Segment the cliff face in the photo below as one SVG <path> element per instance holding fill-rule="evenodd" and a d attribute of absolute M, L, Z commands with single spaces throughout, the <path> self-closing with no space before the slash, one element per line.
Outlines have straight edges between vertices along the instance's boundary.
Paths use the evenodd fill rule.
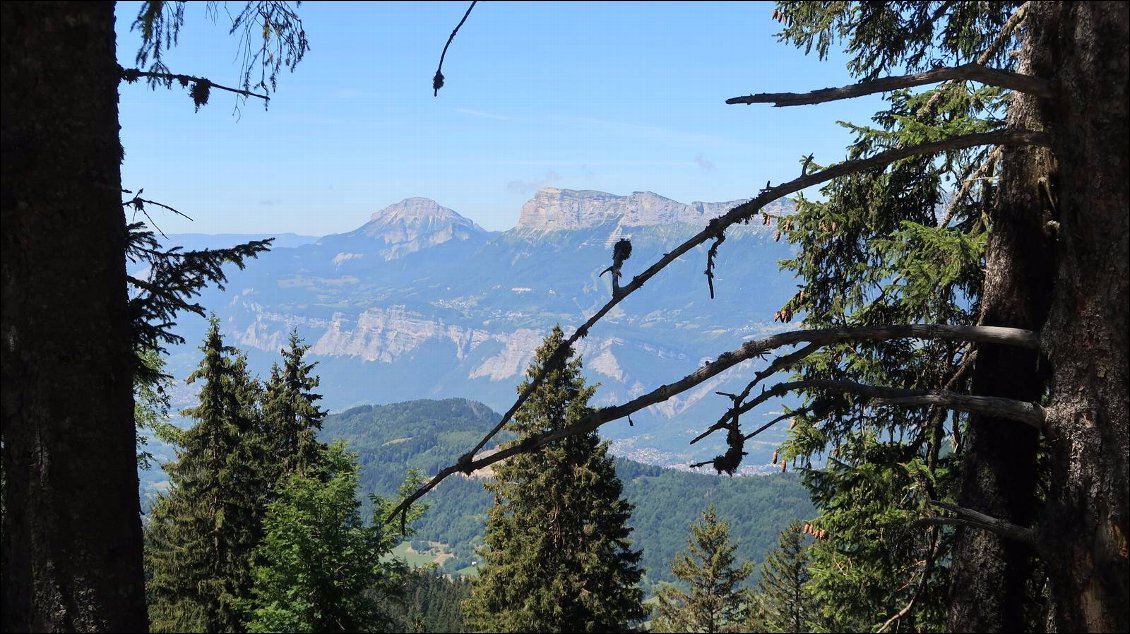
<path fill-rule="evenodd" d="M 606 303 L 612 293 L 608 276 L 599 274 L 610 262 L 609 242 L 630 235 L 634 253 L 623 269 L 631 277 L 741 201 L 685 204 L 647 192 L 624 195 L 546 188 L 526 203 L 517 228 L 500 234 L 485 231 L 466 218 L 428 199 L 412 198 L 380 210 L 363 227 L 297 247 L 277 249 L 250 263 L 245 271 L 232 271 L 226 292 L 210 289 L 200 301 L 219 314 L 230 342 L 251 351 L 252 369 L 264 375 L 293 328 L 312 346 L 311 354 L 323 379 L 324 403 L 329 409 L 418 398 L 468 397 L 507 410 L 537 347 L 555 323 L 570 331 Z M 694 248 L 616 308 L 577 345 L 590 382 L 601 384 L 592 404 L 602 407 L 630 399 L 695 370 L 703 361 L 781 327 L 771 317 L 796 289 L 791 280 L 775 275 L 777 261 L 791 256 L 787 245 L 772 241 L 772 228 L 756 223 L 733 230 L 719 252 L 715 279 L 716 299 L 710 300 L 704 279 L 705 247 Z M 688 448 L 689 429 L 719 415 L 716 390 L 741 391 L 751 370 L 744 368 L 633 416 L 634 426 L 611 424 L 602 433 L 630 440 L 632 455 L 704 460 L 719 450 L 703 442 Z M 195 359 L 195 345 L 202 333 L 187 331 L 183 359 Z M 770 211 L 788 213 L 787 202 Z"/>
<path fill-rule="evenodd" d="M 596 191 L 550 188 L 540 189 L 531 200 L 524 204 L 517 227 L 524 230 L 541 231 L 575 230 L 599 226 L 614 220 L 624 227 L 643 227 L 673 223 L 704 224 L 710 219 L 722 214 L 745 201 L 737 201 L 710 203 L 696 202 L 685 204 L 648 192 L 635 192 L 625 197 Z"/>

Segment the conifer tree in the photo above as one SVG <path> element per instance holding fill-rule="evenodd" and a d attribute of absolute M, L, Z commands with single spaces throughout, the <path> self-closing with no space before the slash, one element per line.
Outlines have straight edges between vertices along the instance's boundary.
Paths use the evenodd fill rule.
<path fill-rule="evenodd" d="M 807 584 L 811 576 L 809 569 L 808 545 L 800 522 L 794 522 L 780 533 L 777 546 L 767 554 L 765 563 L 761 567 L 760 575 L 754 596 L 754 607 L 750 630 L 758 632 L 807 632 L 814 631 L 815 603 Z"/>
<path fill-rule="evenodd" d="M 1017 422 L 955 412 L 939 407 L 909 408 L 877 404 L 814 388 L 807 407 L 798 411 L 781 457 L 801 466 L 821 514 L 815 521 L 831 538 L 813 548 L 812 585 L 826 618 L 841 628 L 874 629 L 900 612 L 914 630 L 950 630 L 945 611 L 953 543 L 951 529 L 905 529 L 917 517 L 933 514 L 929 500 L 954 499 L 960 486 L 955 466 L 965 458 L 970 474 L 1016 489 L 995 494 L 1031 498 L 1034 481 L 1034 428 Z M 803 280 L 798 292 L 777 315 L 783 322 L 802 314 L 805 328 L 856 327 L 895 323 L 987 324 L 979 313 L 997 180 L 1001 174 L 1000 147 L 976 146 L 898 160 L 885 169 L 860 172 L 828 182 L 819 200 L 797 197 L 797 215 L 785 224 L 785 235 L 799 247 L 798 257 L 783 263 Z M 925 70 L 941 58 L 1016 67 L 998 37 L 1009 37 L 1015 3 L 955 6 L 943 22 L 929 17 L 943 5 L 912 3 L 822 5 L 782 1 L 783 40 L 825 56 L 833 41 L 851 37 L 849 70 L 863 81 L 898 70 Z M 1042 390 L 1035 354 L 1009 349 L 1002 358 L 994 347 L 935 341 L 920 346 L 896 339 L 869 346 L 845 344 L 826 347 L 796 365 L 797 379 L 989 394 L 1036 401 Z M 895 89 L 871 125 L 847 125 L 855 136 L 847 158 L 862 159 L 889 148 L 1002 129 L 1009 91 L 995 85 L 974 85 L 958 80 L 923 90 Z M 1009 436 L 1010 451 L 995 450 L 970 463 L 965 453 L 981 454 L 975 438 L 998 432 Z M 1003 573 L 1001 589 L 1028 577 L 1024 569 Z M 808 470 L 814 459 L 829 457 L 826 469 Z M 991 387 L 977 376 L 996 375 L 1001 384 Z M 1019 392 L 1003 384 L 1009 382 L 1029 386 Z M 1013 522 L 1022 519 L 1008 511 L 1001 515 Z M 1009 326 L 1032 327 L 1032 323 L 1009 321 Z M 1025 629 L 1021 622 L 996 628 Z M 1011 473 L 1004 478 L 988 474 L 994 471 Z"/>
<path fill-rule="evenodd" d="M 325 450 L 325 445 L 317 440 L 316 436 L 326 415 L 315 403 L 323 397 L 313 391 L 320 383 L 319 377 L 311 372 L 317 363 L 307 363 L 304 357 L 310 346 L 304 343 L 295 330 L 291 332 L 287 348 L 282 350 L 283 362 L 281 368 L 277 363 L 273 365 L 263 398 L 264 441 L 272 458 L 272 481 L 280 480 L 293 473 L 307 474 L 317 469 Z"/>
<path fill-rule="evenodd" d="M 183 412 L 197 422 L 182 434 L 177 462 L 166 466 L 171 484 L 169 493 L 158 498 L 147 521 L 145 552 L 149 579 L 148 590 L 152 628 L 157 631 L 197 631 L 220 632 L 242 631 L 242 615 L 238 604 L 250 595 L 252 555 L 261 535 L 263 477 L 261 464 L 254 457 L 262 453 L 252 446 L 253 431 L 259 424 L 258 383 L 248 375 L 246 359 L 224 344 L 214 315 L 202 349 L 205 354 L 198 369 L 189 376 L 189 382 L 201 381 L 198 405 Z"/>
<path fill-rule="evenodd" d="M 751 600 L 751 592 L 738 586 L 752 573 L 753 564 L 747 561 L 735 567 L 734 552 L 737 546 L 730 541 L 728 522 L 718 520 L 713 504 L 703 513 L 702 521 L 692 524 L 687 550 L 677 555 L 671 566 L 674 575 L 689 586 L 689 594 L 670 584 L 662 584 L 657 594 L 656 619 L 651 626 L 655 631 L 712 633 L 742 631 Z"/>
<path fill-rule="evenodd" d="M 277 499 L 269 505 L 264 522 L 265 536 L 256 553 L 262 563 L 254 569 L 253 599 L 247 603 L 250 612 L 248 630 L 254 632 L 331 632 L 390 631 L 393 621 L 385 609 L 389 598 L 399 596 L 408 567 L 398 559 L 382 560 L 402 536 L 377 519 L 367 526 L 362 520 L 356 493 L 358 481 L 357 456 L 346 451 L 344 443 L 333 443 L 321 454 L 318 473 L 297 471 L 285 477 L 277 491 Z M 373 498 L 378 519 L 388 510 L 389 503 Z M 414 486 L 418 481 L 410 480 L 405 486 Z"/>
<path fill-rule="evenodd" d="M 639 552 L 630 549 L 628 520 L 632 506 L 625 500 L 605 443 L 593 432 L 564 439 L 536 454 L 517 455 L 495 468 L 495 479 L 485 486 L 495 495 L 496 504 L 489 512 L 484 549 L 465 614 L 466 624 L 476 631 L 621 632 L 645 615 L 641 602 Z M 562 428 L 584 416 L 595 387 L 587 386 L 581 373 L 581 359 L 577 357 L 548 373 L 546 379 L 514 417 L 510 429 L 518 435 L 517 443 L 535 434 Z M 564 338 L 558 325 L 537 351 L 527 374 L 528 381 L 538 373 Z"/>

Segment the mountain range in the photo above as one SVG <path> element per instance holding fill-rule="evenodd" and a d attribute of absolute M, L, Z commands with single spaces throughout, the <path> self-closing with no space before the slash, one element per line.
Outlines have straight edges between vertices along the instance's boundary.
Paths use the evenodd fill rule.
<path fill-rule="evenodd" d="M 427 198 L 409 198 L 376 212 L 357 230 L 317 238 L 289 235 L 284 244 L 250 262 L 245 270 L 230 270 L 226 291 L 207 290 L 199 301 L 219 317 L 227 342 L 247 350 L 252 368 L 264 377 L 293 328 L 310 344 L 326 406 L 335 412 L 365 404 L 454 397 L 472 398 L 500 411 L 510 407 L 534 351 L 555 323 L 570 332 L 610 299 L 610 279 L 600 274 L 611 262 L 611 245 L 621 238 L 630 238 L 634 249 L 622 272 L 627 280 L 706 225 L 708 221 L 744 201 L 680 203 L 647 191 L 623 195 L 545 187 L 523 206 L 517 226 L 505 232 L 489 232 L 455 211 Z M 589 380 L 600 384 L 593 405 L 603 406 L 625 401 L 676 379 L 748 339 L 782 329 L 772 316 L 795 290 L 794 280 L 778 271 L 778 261 L 792 256 L 787 245 L 774 241 L 773 228 L 756 224 L 732 227 L 717 255 L 714 284 L 717 298 L 710 299 L 705 278 L 706 248 L 691 250 L 617 306 L 577 345 Z M 758 365 L 751 362 L 702 385 L 625 420 L 607 424 L 601 430 L 617 454 L 650 464 L 677 466 L 711 458 L 724 450 L 721 437 L 690 446 L 686 443 L 723 413 L 729 401 L 713 392 L 740 390 Z M 188 343 L 172 350 L 169 368 L 175 376 L 185 377 L 198 362 L 205 322 L 190 316 L 178 328 Z M 769 457 L 783 432 L 775 430 L 747 446 L 746 472 L 769 471 Z M 211 240 L 194 233 L 191 246 L 223 246 L 254 237 L 218 236 Z M 748 414 L 751 425 L 773 415 L 779 402 Z M 173 397 L 185 406 L 191 402 L 189 387 L 181 386 Z M 787 215 L 792 204 L 783 200 L 767 211 Z M 182 236 L 172 235 L 169 244 L 181 244 Z"/>

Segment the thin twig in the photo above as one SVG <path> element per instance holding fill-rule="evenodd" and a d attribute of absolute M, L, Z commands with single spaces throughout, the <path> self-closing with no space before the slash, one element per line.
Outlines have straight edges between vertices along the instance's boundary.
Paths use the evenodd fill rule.
<path fill-rule="evenodd" d="M 1028 3 L 1024 2 L 1010 17 L 1000 31 L 995 39 L 977 59 L 976 64 L 986 65 L 1003 44 L 1007 42 L 1012 33 L 1023 19 L 1027 11 Z M 952 83 L 947 86 L 939 87 L 930 98 L 917 112 L 918 118 L 925 118 L 931 114 L 943 96 L 948 93 L 947 88 L 958 84 Z"/>
<path fill-rule="evenodd" d="M 438 96 L 438 90 L 444 86 L 444 77 L 441 71 L 445 55 L 454 38 L 468 17 L 471 11 L 477 3 L 477 0 L 473 0 L 463 17 L 451 33 L 442 51 L 436 73 L 433 78 L 433 82 L 434 96 Z"/>
<path fill-rule="evenodd" d="M 952 219 L 958 204 L 964 199 L 972 185 L 986 177 L 987 173 L 992 170 L 997 160 L 1001 155 L 1001 148 L 998 146 L 989 151 L 985 159 L 969 177 L 963 180 L 959 189 L 945 206 L 943 216 L 937 225 L 940 229 L 946 227 Z"/>
<path fill-rule="evenodd" d="M 161 72 L 143 71 L 135 68 L 131 69 L 126 69 L 119 66 L 119 70 L 121 78 L 131 83 L 142 77 L 166 82 L 168 84 L 177 81 L 187 86 L 188 83 L 199 84 L 206 84 L 211 88 L 216 88 L 227 91 L 246 97 L 256 97 L 268 102 L 270 99 L 269 95 L 256 93 L 245 89 L 233 88 L 219 84 L 205 78 L 187 75 Z"/>
<path fill-rule="evenodd" d="M 779 383 L 764 391 L 738 408 L 738 414 L 744 414 L 772 398 L 794 391 L 817 389 L 850 393 L 866 397 L 874 404 L 914 406 L 919 405 L 932 405 L 958 411 L 990 412 L 995 416 L 1026 423 L 1041 430 L 1046 416 L 1044 409 L 1038 405 L 1006 398 L 968 395 L 944 391 L 913 390 L 864 384 L 846 380 L 810 379 L 800 381 Z M 748 439 L 761 433 L 778 421 L 774 420 L 744 437 Z"/>
<path fill-rule="evenodd" d="M 921 576 L 913 594 L 908 602 L 900 611 L 893 615 L 880 626 L 876 631 L 877 634 L 881 634 L 894 622 L 900 620 L 911 612 L 916 602 L 926 588 L 933 566 L 934 561 L 938 553 L 938 530 L 936 526 L 931 526 L 930 544 L 927 557 L 924 564 Z"/>

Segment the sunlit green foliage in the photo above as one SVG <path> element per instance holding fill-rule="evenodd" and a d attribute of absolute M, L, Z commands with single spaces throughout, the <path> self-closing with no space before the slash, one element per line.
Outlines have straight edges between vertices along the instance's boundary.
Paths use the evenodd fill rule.
<path fill-rule="evenodd" d="M 873 629 L 913 602 L 902 626 L 927 631 L 944 630 L 951 530 L 908 526 L 913 519 L 927 514 L 927 499 L 952 499 L 957 487 L 955 445 L 967 418 L 941 409 L 879 405 L 850 395 L 812 392 L 808 402 L 829 405 L 799 411 L 780 456 L 802 469 L 820 514 L 813 523 L 827 534 L 811 551 L 811 589 L 821 606 L 824 628 Z M 800 288 L 778 315 L 785 322 L 802 315 L 805 327 L 858 326 L 903 323 L 973 324 L 977 315 L 988 226 L 985 213 L 993 198 L 997 161 L 992 148 L 975 148 L 904 159 L 885 168 L 834 179 L 821 190 L 821 200 L 798 196 L 798 214 L 784 222 L 784 233 L 799 251 L 783 265 L 801 278 Z M 785 26 L 780 39 L 825 57 L 840 42 L 849 56 L 848 69 L 861 80 L 974 62 L 1012 68 L 1007 37 L 996 40 L 1018 3 L 914 2 L 780 2 L 777 14 Z M 845 124 L 855 135 L 846 158 L 861 159 L 884 150 L 1001 128 L 1007 92 L 954 80 L 926 89 L 893 91 L 870 126 Z M 835 379 L 901 388 L 968 390 L 970 347 L 958 343 L 895 341 L 863 346 L 828 346 L 795 367 L 800 379 Z"/>
<path fill-rule="evenodd" d="M 656 618 L 651 624 L 652 631 L 675 632 L 733 632 L 744 631 L 752 598 L 750 591 L 739 586 L 753 573 L 753 562 L 746 561 L 737 566 L 734 555 L 737 546 L 730 541 L 729 523 L 718 520 L 712 504 L 703 514 L 701 521 L 691 525 L 691 534 L 686 550 L 677 555 L 671 566 L 674 575 L 690 588 L 688 593 L 671 584 L 662 584 L 657 595 Z"/>
<path fill-rule="evenodd" d="M 641 602 L 639 553 L 630 549 L 628 519 L 632 508 L 622 496 L 622 487 L 606 449 L 595 432 L 560 440 L 537 453 L 516 455 L 495 466 L 495 479 L 485 486 L 494 494 L 496 503 L 489 513 L 483 556 L 470 598 L 465 605 L 468 626 L 477 631 L 518 631 L 597 632 L 624 631 L 645 614 Z M 579 357 L 548 373 L 543 383 L 516 414 L 510 428 L 521 439 L 562 428 L 584 417 L 595 388 L 584 384 Z M 531 381 L 565 337 L 558 326 L 537 351 L 526 378 Z"/>
<path fill-rule="evenodd" d="M 157 350 L 142 351 L 138 356 L 142 364 L 149 369 L 149 374 L 139 374 L 135 376 L 134 404 L 134 418 L 137 429 L 137 461 L 139 469 L 150 469 L 155 457 L 145 448 L 149 439 L 146 433 L 153 433 L 156 438 L 169 444 L 179 444 L 180 430 L 169 422 L 170 399 L 167 390 L 173 381 L 163 373 L 164 359 Z"/>
<path fill-rule="evenodd" d="M 329 632 L 394 631 L 394 621 L 382 608 L 382 599 L 399 596 L 407 573 L 406 564 L 394 559 L 382 560 L 402 536 L 382 521 L 392 505 L 382 500 L 375 500 L 376 515 L 369 525 L 362 521 L 359 502 L 356 498 L 357 472 L 356 455 L 346 451 L 343 443 L 334 443 L 325 451 L 316 470 L 295 472 L 283 480 L 276 500 L 269 505 L 264 522 L 264 537 L 256 552 L 260 564 L 254 570 L 253 599 L 249 602 L 249 632 Z M 413 478 L 406 486 L 415 487 L 419 481 Z"/>
<path fill-rule="evenodd" d="M 171 490 L 157 499 L 146 522 L 146 561 L 151 624 L 155 631 L 242 631 L 242 615 L 238 603 L 250 594 L 252 553 L 261 536 L 262 498 L 265 483 L 253 448 L 246 440 L 258 424 L 258 384 L 248 375 L 245 359 L 223 343 L 214 317 L 203 347 L 204 359 L 188 380 L 201 382 L 197 406 L 184 411 L 197 422 L 181 435 L 182 444 L 176 463 L 165 466 L 171 480 Z"/>
<path fill-rule="evenodd" d="M 816 630 L 816 602 L 808 586 L 810 577 L 808 552 L 810 544 L 802 528 L 802 523 L 798 521 L 791 524 L 780 534 L 777 546 L 767 554 L 765 562 L 761 567 L 759 580 L 755 592 L 750 627 L 754 632 L 807 632 Z"/>
<path fill-rule="evenodd" d="M 267 427 L 265 441 L 267 453 L 275 457 L 271 464 L 274 479 L 280 479 L 294 473 L 309 473 L 318 466 L 325 446 L 316 439 L 327 413 L 315 404 L 323 397 L 314 391 L 321 381 L 312 371 L 316 364 L 305 361 L 304 356 L 311 346 L 304 344 L 295 331 L 290 334 L 287 348 L 282 350 L 283 366 L 274 365 L 264 391 L 262 403 L 263 417 Z"/>

